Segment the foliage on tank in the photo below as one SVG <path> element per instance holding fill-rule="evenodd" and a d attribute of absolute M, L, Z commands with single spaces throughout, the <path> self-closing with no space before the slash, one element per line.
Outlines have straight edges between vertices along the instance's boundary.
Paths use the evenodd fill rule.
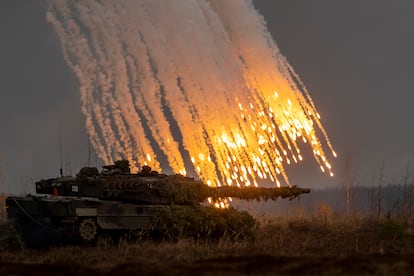
<path fill-rule="evenodd" d="M 176 205 L 172 205 L 168 208 L 157 210 L 152 226 L 153 233 L 158 235 L 159 238 L 166 240 L 173 241 L 185 238 L 192 238 L 198 240 L 218 240 L 222 238 L 234 239 L 247 238 L 252 237 L 253 231 L 257 221 L 248 213 L 244 211 L 239 211 L 233 208 L 225 209 L 221 209 L 208 206 L 201 206 L 193 207 Z"/>
<path fill-rule="evenodd" d="M 230 197 L 248 201 L 253 200 L 262 200 L 266 201 L 271 200 L 276 200 L 279 198 L 286 198 L 291 199 L 295 198 L 301 194 L 310 192 L 309 189 L 300 188 L 296 186 L 290 187 L 271 188 L 259 187 L 240 187 L 232 186 L 210 187 L 200 182 L 190 182 L 177 184 L 173 182 L 169 184 L 168 191 L 168 196 L 173 203 L 182 205 L 189 204 L 194 204 L 205 201 L 208 198 L 215 200 L 222 198 Z"/>
<path fill-rule="evenodd" d="M 232 197 L 244 200 L 265 200 L 265 201 L 278 199 L 279 197 L 284 199 L 286 198 L 293 199 L 304 193 L 310 193 L 310 189 L 301 188 L 296 186 L 288 187 L 269 188 L 263 187 L 246 187 L 222 186 L 223 187 L 210 188 L 209 192 L 209 196 L 215 199 L 226 197 Z"/>
<path fill-rule="evenodd" d="M 77 177 L 92 177 L 98 175 L 99 173 L 98 169 L 95 167 L 82 167 L 77 175 Z"/>
<path fill-rule="evenodd" d="M 42 193 L 69 196 L 84 196 L 95 197 L 106 200 L 113 200 L 141 204 L 162 204 L 195 205 L 205 201 L 209 198 L 213 200 L 229 197 L 245 200 L 275 200 L 279 198 L 287 198 L 291 199 L 296 197 L 303 193 L 309 193 L 311 190 L 300 188 L 295 186 L 291 187 L 270 188 L 260 187 L 239 187 L 233 186 L 209 187 L 199 180 L 181 175 L 167 175 L 152 171 L 149 166 L 143 166 L 141 171 L 135 174 L 130 174 L 129 164 L 129 160 L 117 160 L 114 165 L 103 166 L 103 173 L 98 173 L 97 169 L 92 167 L 85 167 L 80 170 L 76 177 L 67 177 L 43 180 L 36 183 L 36 189 L 38 193 Z"/>

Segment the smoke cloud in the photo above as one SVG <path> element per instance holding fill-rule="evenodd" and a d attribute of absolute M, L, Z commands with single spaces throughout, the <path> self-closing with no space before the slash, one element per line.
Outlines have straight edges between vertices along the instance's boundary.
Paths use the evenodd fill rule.
<path fill-rule="evenodd" d="M 145 164 L 161 171 L 161 159 L 173 172 L 185 174 L 192 170 L 206 183 L 213 186 L 228 185 L 248 186 L 257 185 L 261 178 L 281 185 L 280 180 L 290 186 L 284 167 L 292 162 L 300 162 L 303 158 L 299 147 L 308 146 L 313 149 L 314 157 L 322 169 L 332 175 L 331 168 L 325 153 L 327 149 L 336 156 L 312 99 L 299 77 L 281 53 L 268 32 L 263 18 L 255 9 L 250 0 L 179 0 L 175 1 L 153 0 L 127 1 L 92 0 L 72 1 L 49 0 L 47 19 L 54 27 L 61 41 L 64 58 L 77 77 L 80 85 L 81 110 L 85 116 L 86 127 L 92 144 L 98 155 L 104 162 L 109 163 L 118 158 L 127 158 L 136 169 Z"/>

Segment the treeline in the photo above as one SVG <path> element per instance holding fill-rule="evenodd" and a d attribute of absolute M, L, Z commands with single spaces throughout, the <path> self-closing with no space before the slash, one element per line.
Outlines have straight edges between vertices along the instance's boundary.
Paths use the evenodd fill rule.
<path fill-rule="evenodd" d="M 349 202 L 349 215 L 357 214 L 365 216 L 375 217 L 379 218 L 384 216 L 389 217 L 411 217 L 414 213 L 414 185 L 409 185 L 389 184 L 384 186 L 376 186 L 372 187 L 356 186 L 351 188 Z M 318 190 L 312 191 L 312 194 L 308 198 L 304 197 L 301 200 L 304 207 L 307 208 L 323 203 L 331 207 L 333 212 L 346 214 L 348 205 L 346 193 L 343 188 L 333 188 L 335 189 Z"/>
<path fill-rule="evenodd" d="M 384 186 L 374 186 L 370 187 L 364 186 L 353 186 L 348 190 L 343 187 L 339 187 L 323 189 L 313 189 L 310 194 L 301 195 L 299 198 L 292 200 L 283 200 L 262 202 L 258 201 L 252 202 L 246 202 L 233 200 L 233 205 L 240 209 L 245 209 L 259 217 L 262 216 L 277 216 L 290 217 L 319 215 L 322 213 L 337 215 L 360 216 L 374 218 L 378 219 L 382 218 L 399 219 L 410 219 L 414 218 L 414 185 L 389 184 Z"/>

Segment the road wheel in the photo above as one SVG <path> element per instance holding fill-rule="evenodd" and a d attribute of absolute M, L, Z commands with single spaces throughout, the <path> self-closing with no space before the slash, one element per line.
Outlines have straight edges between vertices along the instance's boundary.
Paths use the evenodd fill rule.
<path fill-rule="evenodd" d="M 81 221 L 79 225 L 79 234 L 83 241 L 87 242 L 88 243 L 94 240 L 97 235 L 98 228 L 96 223 L 94 219 L 90 218 L 86 218 Z"/>

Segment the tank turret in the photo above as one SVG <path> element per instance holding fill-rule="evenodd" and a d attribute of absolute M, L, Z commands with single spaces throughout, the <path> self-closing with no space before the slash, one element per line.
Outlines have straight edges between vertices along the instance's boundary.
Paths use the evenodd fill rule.
<path fill-rule="evenodd" d="M 135 174 L 130 173 L 128 160 L 115 161 L 115 165 L 103 166 L 103 171 L 99 174 L 96 168 L 87 167 L 80 170 L 76 177 L 70 177 L 54 178 L 40 181 L 35 183 L 36 187 L 36 192 L 40 194 L 48 194 L 64 196 L 73 196 L 92 197 L 104 200 L 114 200 L 131 203 L 142 204 L 175 204 L 179 205 L 198 204 L 210 198 L 214 200 L 221 198 L 231 197 L 246 200 L 275 200 L 280 197 L 283 198 L 294 198 L 303 193 L 309 193 L 310 190 L 297 187 L 266 188 L 262 187 L 246 187 L 242 188 L 233 186 L 209 187 L 199 180 L 177 174 L 173 175 L 160 174 L 156 171 L 152 171 L 149 166 L 143 166 L 141 171 Z"/>

